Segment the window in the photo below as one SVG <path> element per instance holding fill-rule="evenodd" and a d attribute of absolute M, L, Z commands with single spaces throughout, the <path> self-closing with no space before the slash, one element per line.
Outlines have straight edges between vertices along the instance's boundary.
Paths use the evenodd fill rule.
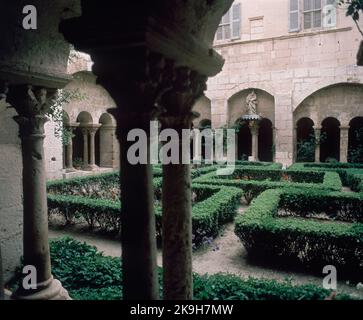
<path fill-rule="evenodd" d="M 216 39 L 217 41 L 224 40 L 240 38 L 241 28 L 241 5 L 240 3 L 232 6 L 232 7 L 223 17 L 216 34 Z"/>
<path fill-rule="evenodd" d="M 326 0 L 326 4 L 323 9 L 323 26 L 326 27 L 332 27 L 336 26 L 336 0 Z"/>
<path fill-rule="evenodd" d="M 297 31 L 299 30 L 300 22 L 299 15 L 300 17 L 299 6 L 299 0 L 290 0 L 290 6 L 289 29 L 290 32 Z"/>
<path fill-rule="evenodd" d="M 304 0 L 303 10 L 304 22 L 304 29 L 308 29 L 321 27 L 322 23 L 322 9 L 321 0 Z"/>
<path fill-rule="evenodd" d="M 302 28 L 303 29 L 311 29 L 325 27 L 336 27 L 336 0 L 290 0 L 289 5 L 289 31 L 294 32 L 298 31 Z"/>

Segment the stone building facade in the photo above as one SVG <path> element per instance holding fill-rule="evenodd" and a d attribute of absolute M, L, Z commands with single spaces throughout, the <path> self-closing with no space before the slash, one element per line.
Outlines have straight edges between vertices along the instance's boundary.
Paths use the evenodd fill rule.
<path fill-rule="evenodd" d="M 235 0 L 228 14 L 223 17 L 215 38 L 214 47 L 225 59 L 223 71 L 215 77 L 209 79 L 205 98 L 197 105 L 196 110 L 209 119 L 215 128 L 234 125 L 238 119 L 246 113 L 246 97 L 253 89 L 257 93 L 258 111 L 265 120 L 259 133 L 259 153 L 261 160 L 274 160 L 288 165 L 297 160 L 297 137 L 305 134 L 299 131 L 299 121 L 304 118 L 310 119 L 312 129 L 317 136 L 324 130 L 328 133 L 328 138 L 338 135 L 335 140 L 326 144 L 336 144 L 336 149 L 326 150 L 322 154 L 317 150 L 316 161 L 325 161 L 329 156 L 343 162 L 347 160 L 347 154 L 350 126 L 352 120 L 362 127 L 363 107 L 363 68 L 356 66 L 356 57 L 361 37 L 350 17 L 345 17 L 345 8 L 336 5 L 335 1 L 283 0 L 266 1 L 262 0 Z M 239 136 L 239 158 L 243 152 L 249 156 L 252 152 L 251 142 L 253 133 L 249 128 L 241 128 Z"/>
<path fill-rule="evenodd" d="M 62 105 L 64 115 L 63 124 L 66 130 L 72 133 L 72 139 L 68 139 L 68 144 L 64 145 L 59 135 L 54 134 L 57 125 L 53 120 L 46 124 L 45 152 L 47 177 L 49 179 L 55 179 L 71 177 L 89 174 L 96 171 L 100 171 L 105 172 L 119 167 L 119 145 L 117 141 L 115 132 L 116 126 L 115 118 L 106 110 L 115 107 L 115 103 L 105 89 L 96 84 L 96 76 L 91 72 L 92 64 L 90 56 L 81 52 L 71 51 L 67 72 L 73 79 L 62 90 L 72 97 L 69 101 Z"/>

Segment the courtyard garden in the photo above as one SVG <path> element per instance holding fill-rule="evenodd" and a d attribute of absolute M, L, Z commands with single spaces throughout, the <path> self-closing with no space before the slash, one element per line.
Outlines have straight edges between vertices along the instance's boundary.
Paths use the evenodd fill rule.
<path fill-rule="evenodd" d="M 284 300 L 363 299 L 362 285 L 363 277 L 363 165 L 298 163 L 284 170 L 279 163 L 237 162 L 235 172 L 229 176 L 217 176 L 218 165 L 192 168 L 192 217 L 194 281 L 194 298 L 198 300 L 218 299 L 225 300 Z M 90 300 L 112 300 L 122 298 L 120 229 L 122 222 L 119 212 L 122 205 L 120 201 L 119 173 L 109 173 L 49 182 L 47 186 L 50 228 L 51 242 L 52 271 L 69 291 L 72 298 Z M 154 166 L 154 201 L 157 239 L 160 247 L 162 233 L 161 214 L 162 167 Z M 333 265 L 338 271 L 338 294 L 323 288 L 323 267 Z M 158 253 L 159 275 L 162 271 L 161 247 Z"/>

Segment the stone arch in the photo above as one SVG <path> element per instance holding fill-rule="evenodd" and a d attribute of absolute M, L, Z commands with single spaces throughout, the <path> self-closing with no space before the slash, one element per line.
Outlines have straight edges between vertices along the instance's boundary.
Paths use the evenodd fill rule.
<path fill-rule="evenodd" d="M 348 150 L 348 162 L 361 163 L 363 163 L 363 117 L 355 117 L 350 121 L 349 126 Z"/>
<path fill-rule="evenodd" d="M 257 112 L 259 114 L 264 118 L 270 119 L 274 127 L 275 119 L 275 99 L 273 95 L 266 91 L 258 88 L 247 88 L 237 92 L 231 96 L 228 100 L 228 110 L 227 121 L 228 125 L 232 125 L 240 118 L 247 113 L 246 103 L 246 99 L 249 93 L 254 90 L 257 96 L 258 101 Z"/>
<path fill-rule="evenodd" d="M 329 159 L 334 159 L 340 162 L 340 121 L 333 117 L 328 117 L 322 121 L 321 126 L 321 131 L 320 154 L 320 161 L 325 162 Z"/>
<path fill-rule="evenodd" d="M 274 141 L 273 136 L 273 125 L 270 119 L 266 118 L 263 118 L 259 124 L 258 146 L 258 159 L 261 161 L 268 162 L 272 162 L 274 157 L 273 153 L 273 145 Z"/>
<path fill-rule="evenodd" d="M 212 124 L 210 119 L 204 119 L 200 121 L 198 125 L 199 128 L 211 128 L 211 126 Z"/>
<path fill-rule="evenodd" d="M 93 123 L 93 119 L 92 115 L 88 112 L 86 111 L 81 111 L 77 117 L 77 122 L 79 122 L 81 126 L 84 125 L 88 125 Z"/>
<path fill-rule="evenodd" d="M 343 83 L 336 83 L 314 91 L 303 99 L 301 103 L 294 108 L 294 118 L 296 124 L 296 120 L 304 117 L 311 118 L 316 123 L 321 123 L 326 117 L 336 117 L 342 124 L 347 126 L 349 122 L 353 117 L 358 115 L 363 116 L 363 84 Z"/>
<path fill-rule="evenodd" d="M 238 127 L 237 140 L 237 159 L 240 160 L 248 160 L 248 159 L 252 154 L 252 136 L 251 131 L 247 123 L 243 121 L 237 120 L 234 125 Z"/>
<path fill-rule="evenodd" d="M 296 142 L 295 140 L 296 147 L 296 162 L 315 162 L 315 135 L 314 128 L 315 124 L 313 120 L 307 117 L 303 117 L 296 121 Z"/>
<path fill-rule="evenodd" d="M 345 86 L 349 86 L 362 87 L 363 85 L 359 83 L 346 82 L 346 77 L 345 75 L 345 80 L 343 76 L 340 82 L 339 79 L 335 78 L 336 79 L 323 78 L 323 81 L 322 81 L 317 84 L 315 83 L 308 87 L 303 90 L 299 90 L 295 92 L 296 96 L 294 96 L 293 101 L 293 111 L 294 111 L 307 99 L 315 93 L 320 90 L 322 90 L 334 87 Z M 316 89 L 318 86 L 319 90 Z"/>
<path fill-rule="evenodd" d="M 193 123 L 194 127 L 199 127 L 200 124 L 203 120 L 209 120 L 211 122 L 212 117 L 211 112 L 211 100 L 205 96 L 202 96 L 202 97 L 198 99 L 193 108 L 193 111 L 199 113 L 200 117 L 194 120 Z M 202 120 L 199 119 L 204 119 Z"/>
<path fill-rule="evenodd" d="M 89 161 L 88 154 L 87 159 L 83 158 L 85 157 L 84 149 L 85 145 L 85 136 L 82 130 L 87 127 L 91 126 L 93 123 L 93 117 L 89 112 L 85 111 L 81 111 L 77 116 L 76 120 L 80 125 L 76 128 L 74 132 L 73 145 L 73 163 L 76 169 L 87 166 Z M 87 144 L 89 144 L 88 137 L 87 139 Z"/>

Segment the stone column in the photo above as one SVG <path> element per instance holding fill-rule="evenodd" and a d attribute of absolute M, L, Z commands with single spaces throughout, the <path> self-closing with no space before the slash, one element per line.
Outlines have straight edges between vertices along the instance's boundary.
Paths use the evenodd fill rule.
<path fill-rule="evenodd" d="M 169 300 L 189 300 L 193 298 L 192 272 L 192 223 L 191 214 L 192 210 L 191 197 L 191 188 L 190 165 L 181 163 L 187 158 L 182 151 L 180 138 L 179 145 L 179 164 L 163 164 L 163 183 L 162 196 L 163 216 L 162 220 L 163 238 L 163 275 L 164 299 Z M 195 102 L 203 93 L 206 87 L 206 77 L 200 76 L 186 68 L 178 68 L 176 71 L 176 77 L 173 84 L 173 88 L 163 96 L 161 103 L 165 111 L 159 118 L 163 129 L 175 129 L 181 138 L 183 129 L 190 129 L 196 114 L 192 112 L 192 108 Z"/>
<path fill-rule="evenodd" d="M 258 123 L 256 121 L 252 121 L 249 125 L 251 131 L 252 139 L 252 152 L 251 159 L 253 161 L 259 161 L 258 158 L 258 143 L 259 127 Z"/>
<path fill-rule="evenodd" d="M 3 263 L 2 259 L 1 250 L 1 244 L 0 246 L 0 300 L 3 300 L 4 298 L 4 288 L 3 271 L 3 267 L 2 263 Z M 0 81 L 0 103 L 4 100 L 5 100 L 7 96 L 8 88 L 7 83 Z"/>
<path fill-rule="evenodd" d="M 94 170 L 98 168 L 98 167 L 95 162 L 95 136 L 97 131 L 101 125 L 93 125 L 93 126 L 89 128 L 90 143 L 89 148 L 90 156 L 90 160 L 88 168 L 91 170 Z"/>
<path fill-rule="evenodd" d="M 3 273 L 2 262 L 1 247 L 0 248 L 0 300 L 3 300 L 4 298 L 4 288 Z"/>
<path fill-rule="evenodd" d="M 350 126 L 340 126 L 340 162 L 344 163 L 348 162 L 348 154 L 349 136 L 349 132 Z"/>
<path fill-rule="evenodd" d="M 65 148 L 66 154 L 66 158 L 65 162 L 66 168 L 66 172 L 74 172 L 75 170 L 75 168 L 73 166 L 73 132 L 79 125 L 79 123 L 71 123 L 73 124 L 66 125 L 67 130 L 69 130 L 70 135 L 68 143 Z"/>
<path fill-rule="evenodd" d="M 85 127 L 81 128 L 81 129 L 83 137 L 83 167 L 82 165 L 83 170 L 89 170 L 89 150 L 88 143 L 89 129 Z"/>
<path fill-rule="evenodd" d="M 121 200 L 122 204 L 121 211 L 121 232 L 123 287 L 123 300 L 154 300 L 159 299 L 159 291 L 156 256 L 156 235 L 154 205 L 153 171 L 150 161 L 146 163 L 133 163 L 132 159 L 128 159 L 128 150 L 136 143 L 127 139 L 129 132 L 134 129 L 141 129 L 146 135 L 149 144 L 150 121 L 155 119 L 158 110 L 155 106 L 161 91 L 161 87 L 170 85 L 170 79 L 162 80 L 165 66 L 169 65 L 162 56 L 136 47 L 131 53 L 124 50 L 109 58 L 95 59 L 94 69 L 98 77 L 99 83 L 105 87 L 118 105 L 117 109 L 107 110 L 117 119 L 117 128 L 116 133 L 120 146 L 120 168 Z M 142 151 L 147 150 L 149 159 L 149 147 L 142 145 Z M 108 65 L 110 61 L 115 62 L 119 69 L 115 70 L 114 63 Z M 105 73 L 108 69 L 113 72 Z"/>
<path fill-rule="evenodd" d="M 315 162 L 318 163 L 320 162 L 320 144 L 321 132 L 322 128 L 320 127 L 314 127 L 315 141 Z"/>
<path fill-rule="evenodd" d="M 116 166 L 116 157 L 118 157 L 119 156 L 115 154 L 115 146 L 114 139 L 116 126 L 111 124 L 101 125 L 100 132 L 100 165 L 101 167 L 110 168 L 115 168 Z"/>
<path fill-rule="evenodd" d="M 24 248 L 24 266 L 34 266 L 36 271 L 37 280 L 36 289 L 26 289 L 21 286 L 12 296 L 16 299 L 34 300 L 63 299 L 69 299 L 67 291 L 63 289 L 60 282 L 54 279 L 51 273 L 51 268 L 48 238 L 48 215 L 46 185 L 46 176 L 44 158 L 44 125 L 47 120 L 46 113 L 54 102 L 55 90 L 48 90 L 44 88 L 22 85 L 10 87 L 9 95 L 7 100 L 16 110 L 19 114 L 13 118 L 19 125 L 19 134 L 22 144 L 23 170 L 23 192 L 24 228 L 23 232 Z"/>

